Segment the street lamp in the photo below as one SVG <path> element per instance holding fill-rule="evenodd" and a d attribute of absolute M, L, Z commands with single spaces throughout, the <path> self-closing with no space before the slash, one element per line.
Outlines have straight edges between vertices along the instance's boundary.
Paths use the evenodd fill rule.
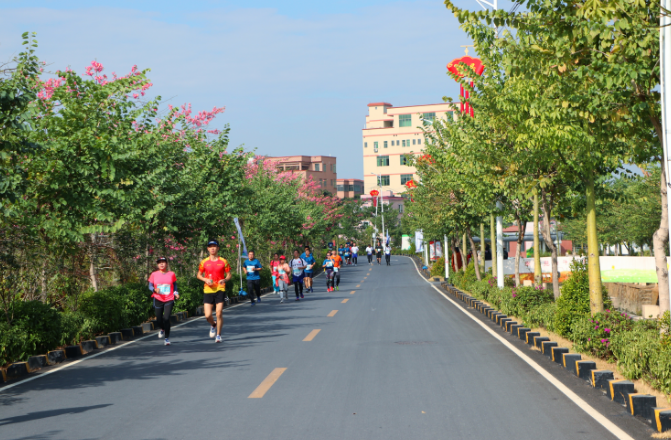
<path fill-rule="evenodd" d="M 380 189 L 379 194 L 379 198 L 381 207 L 382 227 L 382 233 L 383 241 L 385 236 L 384 219 L 384 209 L 382 192 L 381 183 L 381 174 L 372 173 L 373 176 L 377 176 L 377 185 Z M 376 217 L 377 215 L 377 204 L 376 206 Z"/>

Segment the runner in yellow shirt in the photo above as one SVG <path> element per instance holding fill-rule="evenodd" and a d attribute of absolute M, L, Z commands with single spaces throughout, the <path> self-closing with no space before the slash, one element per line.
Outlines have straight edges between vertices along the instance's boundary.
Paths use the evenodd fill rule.
<path fill-rule="evenodd" d="M 217 240 L 210 240 L 207 244 L 207 248 L 209 257 L 201 261 L 198 269 L 197 278 L 204 283 L 204 310 L 205 318 L 211 324 L 210 335 L 211 339 L 216 336 L 215 342 L 218 343 L 222 342 L 221 331 L 223 324 L 223 318 L 222 314 L 225 296 L 226 281 L 230 280 L 232 275 L 230 266 L 226 259 L 218 256 L 219 246 Z M 216 307 L 216 327 L 212 315 L 213 307 Z"/>

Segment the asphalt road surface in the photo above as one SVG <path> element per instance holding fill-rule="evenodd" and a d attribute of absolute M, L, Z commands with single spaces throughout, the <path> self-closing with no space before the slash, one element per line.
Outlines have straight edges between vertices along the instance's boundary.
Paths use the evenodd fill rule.
<path fill-rule="evenodd" d="M 316 291 L 298 303 L 291 300 L 280 305 L 278 297 L 268 294 L 257 307 L 246 304 L 224 312 L 224 343 L 216 344 L 208 337 L 209 325 L 201 318 L 173 330 L 170 348 L 154 336 L 0 392 L 0 439 L 248 439 L 252 440 L 351 439 L 516 439 L 610 439 L 614 436 L 423 280 L 408 257 L 392 257 L 392 266 L 364 264 L 343 269 L 339 292 L 326 293 L 324 276 L 316 278 Z"/>

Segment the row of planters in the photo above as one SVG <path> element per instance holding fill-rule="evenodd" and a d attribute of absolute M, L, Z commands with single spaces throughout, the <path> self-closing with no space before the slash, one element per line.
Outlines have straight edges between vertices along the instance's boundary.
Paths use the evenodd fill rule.
<path fill-rule="evenodd" d="M 78 344 L 83 341 L 93 339 L 98 336 L 137 326 L 148 321 L 154 317 L 151 294 L 146 283 L 129 283 L 122 286 L 99 290 L 98 292 L 88 291 L 78 297 L 77 301 L 60 310 L 39 301 L 23 301 L 17 300 L 5 306 L 6 314 L 0 322 L 0 366 L 5 367 L 12 363 L 27 361 L 29 357 L 44 354 L 61 347 Z M 203 302 L 203 283 L 194 277 L 186 279 L 182 278 L 178 281 L 179 300 L 175 301 L 174 313 L 186 312 L 194 316 Z M 237 298 L 240 288 L 240 278 L 236 272 L 227 284 L 226 291 L 230 298 Z M 265 268 L 260 272 L 261 280 L 261 288 L 269 287 L 273 284 L 269 269 Z M 246 290 L 246 275 L 243 273 L 242 288 Z"/>
<path fill-rule="evenodd" d="M 453 272 L 450 276 L 450 283 L 475 297 L 486 301 L 493 307 L 505 314 L 519 318 L 524 326 L 540 328 L 556 333 L 572 342 L 576 351 L 616 363 L 621 374 L 628 379 L 642 379 L 667 396 L 671 396 L 671 321 L 668 311 L 662 318 L 655 320 L 634 320 L 628 315 L 612 309 L 612 304 L 604 287 L 603 292 L 605 312 L 590 316 L 588 275 L 585 263 L 574 261 L 572 268 L 572 276 L 562 284 L 560 297 L 555 302 L 553 293 L 540 287 L 519 287 L 509 286 L 499 289 L 495 278 L 488 275 L 481 281 L 476 280 L 473 264 L 469 265 L 466 271 Z"/>

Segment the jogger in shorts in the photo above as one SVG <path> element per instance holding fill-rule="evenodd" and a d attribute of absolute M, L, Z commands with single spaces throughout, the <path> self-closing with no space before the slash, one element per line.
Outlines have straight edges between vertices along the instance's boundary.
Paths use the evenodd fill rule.
<path fill-rule="evenodd" d="M 207 244 L 207 250 L 210 255 L 200 263 L 197 275 L 197 279 L 205 283 L 204 288 L 204 310 L 205 318 L 211 326 L 209 335 L 212 339 L 216 336 L 215 342 L 219 343 L 222 342 L 221 335 L 221 331 L 223 324 L 223 318 L 222 314 L 225 295 L 225 283 L 232 277 L 230 266 L 226 260 L 218 256 L 219 246 L 217 240 L 210 240 Z M 213 308 L 216 308 L 216 328 L 212 314 Z"/>

